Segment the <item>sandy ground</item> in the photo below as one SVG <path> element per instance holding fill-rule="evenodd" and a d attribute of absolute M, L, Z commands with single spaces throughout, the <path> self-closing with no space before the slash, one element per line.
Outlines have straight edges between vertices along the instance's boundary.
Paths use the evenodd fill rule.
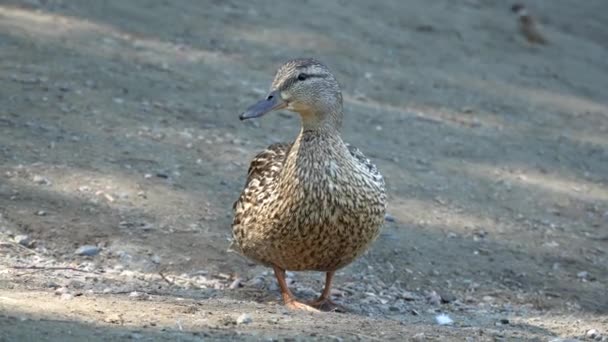
<path fill-rule="evenodd" d="M 264 340 L 531 340 L 535 341 L 608 340 L 608 33 L 606 0 L 569 1 L 565 0 L 528 1 L 550 43 L 543 47 L 531 46 L 520 37 L 508 3 L 496 0 L 334 1 L 269 2 L 158 0 L 124 1 L 0 0 L 0 341 L 165 340 L 189 341 L 222 339 Z M 335 298 L 352 308 L 352 313 L 305 314 L 285 311 L 271 273 L 228 251 L 232 205 L 242 187 L 250 158 L 270 143 L 294 138 L 299 122 L 291 113 L 279 113 L 249 124 L 237 121 L 239 112 L 265 94 L 277 65 L 288 58 L 313 55 L 329 65 L 343 85 L 345 98 L 345 140 L 358 146 L 376 163 L 387 179 L 391 215 L 379 239 L 365 256 L 337 274 Z M 299 297 L 312 297 L 322 289 L 322 274 L 290 274 L 290 280 Z M 93 256 L 76 255 L 75 251 L 86 244 L 97 248 Z M 435 322 L 437 314 L 447 314 L 454 323 L 442 326 Z"/>

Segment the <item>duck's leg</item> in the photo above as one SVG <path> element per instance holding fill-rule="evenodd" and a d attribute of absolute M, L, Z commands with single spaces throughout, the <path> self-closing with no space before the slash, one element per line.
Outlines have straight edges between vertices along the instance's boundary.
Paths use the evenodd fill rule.
<path fill-rule="evenodd" d="M 276 266 L 273 266 L 274 271 L 278 282 L 283 299 L 285 306 L 293 310 L 300 310 L 312 312 L 320 312 L 316 308 L 301 302 L 297 301 L 293 294 L 289 289 L 285 279 L 285 270 L 282 269 Z"/>
<path fill-rule="evenodd" d="M 310 306 L 322 311 L 348 312 L 348 311 L 344 306 L 334 303 L 331 299 L 331 288 L 333 277 L 335 272 L 331 271 L 326 273 L 326 279 L 325 286 L 322 293 L 319 298 L 313 301 L 306 303 Z"/>

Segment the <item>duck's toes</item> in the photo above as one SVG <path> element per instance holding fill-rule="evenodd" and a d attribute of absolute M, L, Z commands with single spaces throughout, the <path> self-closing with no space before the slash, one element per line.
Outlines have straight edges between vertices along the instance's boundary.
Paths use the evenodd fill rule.
<path fill-rule="evenodd" d="M 318 313 L 320 312 L 320 310 L 309 305 L 295 300 L 285 302 L 285 306 L 291 310 L 298 311 L 302 311 Z"/>
<path fill-rule="evenodd" d="M 349 309 L 342 305 L 338 304 L 334 302 L 330 299 L 319 298 L 319 299 L 305 303 L 308 305 L 320 311 L 327 312 L 333 312 L 346 313 L 350 311 Z"/>

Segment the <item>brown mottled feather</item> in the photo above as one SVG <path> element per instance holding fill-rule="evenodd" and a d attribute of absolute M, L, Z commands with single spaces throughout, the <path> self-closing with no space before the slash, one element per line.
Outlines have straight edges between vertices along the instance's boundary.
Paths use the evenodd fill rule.
<path fill-rule="evenodd" d="M 356 165 L 357 170 L 364 170 L 364 179 L 346 177 L 342 180 L 334 180 L 334 186 L 328 186 L 327 172 L 314 173 L 312 168 L 291 175 L 297 180 L 308 179 L 308 185 L 301 188 L 292 185 L 281 191 L 281 185 L 285 186 L 285 180 L 280 177 L 282 173 L 291 174 L 291 170 L 284 169 L 293 144 L 284 143 L 271 145 L 252 160 L 246 185 L 240 197 L 234 205 L 235 215 L 233 223 L 235 246 L 245 255 L 265 265 L 276 265 L 289 270 L 313 270 L 326 271 L 340 268 L 352 262 L 377 236 L 384 217 L 386 206 L 383 177 L 361 151 L 352 145 L 342 144 L 348 154 L 347 162 Z M 311 156 L 293 151 L 292 155 Z M 373 191 L 364 191 L 372 183 Z M 346 189 L 351 195 L 343 194 Z M 301 150 L 301 142 L 296 141 Z"/>
<path fill-rule="evenodd" d="M 282 168 L 286 156 L 292 144 L 284 143 L 276 143 L 269 146 L 253 158 L 248 169 L 248 175 L 245 187 L 238 200 L 233 203 L 233 210 L 237 209 L 237 203 L 245 201 L 252 201 L 253 199 L 249 198 L 249 195 L 256 192 L 252 187 L 256 187 L 264 188 L 275 179 L 278 177 L 278 174 Z"/>

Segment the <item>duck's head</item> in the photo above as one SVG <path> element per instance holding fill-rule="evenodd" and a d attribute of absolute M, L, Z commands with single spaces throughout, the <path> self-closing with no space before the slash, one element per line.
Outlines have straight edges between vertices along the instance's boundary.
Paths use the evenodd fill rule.
<path fill-rule="evenodd" d="M 248 108 L 239 118 L 243 120 L 260 117 L 272 111 L 283 109 L 299 113 L 305 128 L 312 128 L 327 124 L 340 126 L 342 111 L 342 94 L 338 83 L 334 76 L 325 65 L 313 59 L 294 59 L 283 64 L 278 70 L 272 83 L 269 94 L 265 98 Z"/>

